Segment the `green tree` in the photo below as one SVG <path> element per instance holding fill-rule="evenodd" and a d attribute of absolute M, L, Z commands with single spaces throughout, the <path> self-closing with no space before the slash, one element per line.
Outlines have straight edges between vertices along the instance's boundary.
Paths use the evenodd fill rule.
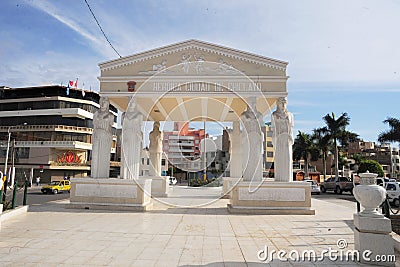
<path fill-rule="evenodd" d="M 348 165 L 347 158 L 346 156 L 339 154 L 338 165 L 339 169 L 342 169 L 344 167 L 349 167 Z"/>
<path fill-rule="evenodd" d="M 355 163 L 355 164 L 359 166 L 361 162 L 361 161 L 365 159 L 363 156 L 358 153 L 356 153 L 352 155 L 351 158 L 354 159 Z"/>
<path fill-rule="evenodd" d="M 350 132 L 345 129 L 349 125 L 350 119 L 347 113 L 344 113 L 336 119 L 334 112 L 323 117 L 324 122 L 326 123 L 326 127 L 328 134 L 333 142 L 334 155 L 335 163 L 335 174 L 336 180 L 338 179 L 339 159 L 339 153 L 338 144 L 341 144 L 344 148 L 349 141 L 355 141 L 358 135 Z"/>
<path fill-rule="evenodd" d="M 304 159 L 305 166 L 304 169 L 305 174 L 305 178 L 309 177 L 309 173 L 308 166 L 309 159 L 315 155 L 317 150 L 315 147 L 310 135 L 306 133 L 299 131 L 294 141 L 293 148 L 293 158 L 296 160 Z"/>
<path fill-rule="evenodd" d="M 345 130 L 344 130 L 339 137 L 338 140 L 340 144 L 340 150 L 343 151 L 347 151 L 347 150 L 349 143 L 358 141 L 359 139 L 358 134 Z"/>
<path fill-rule="evenodd" d="M 319 156 L 323 157 L 322 158 L 323 166 L 323 170 L 324 182 L 326 179 L 326 159 L 330 149 L 332 145 L 331 139 L 328 133 L 328 131 L 326 127 L 322 127 L 320 128 L 314 129 L 313 132 L 312 137 L 311 137 L 316 148 L 319 152 Z"/>
<path fill-rule="evenodd" d="M 373 160 L 362 160 L 360 164 L 358 169 L 358 173 L 363 173 L 367 171 L 368 171 L 371 173 L 377 173 L 379 177 L 384 177 L 384 172 L 382 167 L 377 161 Z"/>
<path fill-rule="evenodd" d="M 385 120 L 382 122 L 389 124 L 390 128 L 390 129 L 386 131 L 379 134 L 378 141 L 381 142 L 400 142 L 400 120 L 395 118 L 390 118 L 390 117 Z"/>

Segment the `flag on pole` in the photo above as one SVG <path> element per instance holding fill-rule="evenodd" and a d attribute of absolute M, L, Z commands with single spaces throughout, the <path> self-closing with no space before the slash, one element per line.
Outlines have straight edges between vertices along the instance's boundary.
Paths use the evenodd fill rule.
<path fill-rule="evenodd" d="M 78 77 L 77 80 L 75 82 L 70 80 L 69 82 L 69 86 L 72 87 L 73 87 L 77 88 L 78 86 Z"/>

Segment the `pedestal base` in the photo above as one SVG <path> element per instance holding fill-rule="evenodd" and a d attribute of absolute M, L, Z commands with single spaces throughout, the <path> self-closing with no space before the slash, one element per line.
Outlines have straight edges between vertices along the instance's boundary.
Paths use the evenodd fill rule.
<path fill-rule="evenodd" d="M 3 204 L 0 204 L 0 231 L 1 229 L 1 224 L 2 220 L 1 220 L 3 209 Z"/>
<path fill-rule="evenodd" d="M 354 223 L 355 227 L 354 234 L 354 248 L 362 254 L 362 252 L 368 250 L 372 252 L 367 256 L 370 260 L 360 257 L 360 261 L 369 265 L 373 264 L 383 266 L 395 266 L 395 262 L 376 262 L 377 256 L 382 259 L 384 258 L 388 259 L 390 255 L 394 255 L 394 248 L 393 239 L 390 234 L 392 229 L 390 219 L 384 217 L 378 218 L 363 217 L 358 214 L 354 214 Z"/>
<path fill-rule="evenodd" d="M 145 211 L 151 209 L 152 205 L 150 196 L 151 192 L 151 187 L 152 179 L 146 179 L 132 180 L 108 178 L 104 179 L 84 178 L 75 178 L 71 180 L 70 204 L 66 204 L 66 208 L 87 209 L 123 210 L 140 211 Z"/>
<path fill-rule="evenodd" d="M 242 180 L 242 178 L 224 177 L 223 178 L 223 186 L 221 194 L 221 198 L 225 199 L 229 199 L 231 197 L 231 193 L 234 187 L 238 182 Z"/>
<path fill-rule="evenodd" d="M 232 191 L 230 202 L 228 205 L 228 211 L 232 213 L 251 214 L 297 215 L 314 215 L 316 211 L 311 209 L 311 198 L 310 185 L 306 182 L 273 182 L 264 180 L 259 186 L 255 183 L 242 181 L 237 184 Z"/>
<path fill-rule="evenodd" d="M 171 190 L 169 184 L 169 182 L 168 177 L 164 176 L 143 176 L 145 177 L 140 177 L 145 180 L 147 179 L 151 179 L 152 180 L 151 187 L 151 196 L 154 197 L 168 197 L 169 194 Z"/>

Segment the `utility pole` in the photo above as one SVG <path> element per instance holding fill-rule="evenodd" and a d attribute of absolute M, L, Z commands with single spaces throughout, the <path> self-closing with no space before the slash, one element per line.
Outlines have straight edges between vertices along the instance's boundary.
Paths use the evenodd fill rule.
<path fill-rule="evenodd" d="M 11 134 L 10 129 L 12 127 L 9 127 L 8 130 L 8 140 L 7 145 L 6 156 L 5 160 L 4 175 L 7 176 L 8 158 L 9 151 L 10 145 Z"/>
<path fill-rule="evenodd" d="M 4 177 L 0 177 L 3 181 L 4 182 L 2 188 L 0 188 L 0 203 L 3 203 L 5 199 L 7 187 L 8 181 L 8 175 L 7 171 L 8 163 L 8 158 L 10 143 L 11 134 L 10 129 L 12 127 L 9 127 L 8 130 L 8 138 L 6 154 L 4 170 Z"/>
<path fill-rule="evenodd" d="M 206 142 L 206 122 L 204 119 L 204 140 L 203 138 L 204 142 L 203 141 L 204 145 L 204 169 L 203 180 L 206 181 L 207 173 L 206 174 L 207 168 L 207 159 Z"/>
<path fill-rule="evenodd" d="M 11 182 L 11 187 L 13 187 L 15 182 L 15 157 L 16 147 L 15 143 L 16 145 L 15 139 L 13 139 L 12 152 L 12 166 L 10 174 Z"/>

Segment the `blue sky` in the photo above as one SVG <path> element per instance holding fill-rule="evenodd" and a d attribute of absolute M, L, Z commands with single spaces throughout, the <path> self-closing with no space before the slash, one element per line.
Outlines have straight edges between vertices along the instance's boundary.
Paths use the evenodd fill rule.
<path fill-rule="evenodd" d="M 288 84 L 288 109 L 295 114 L 295 131 L 300 130 L 308 132 L 323 125 L 322 118 L 325 114 L 347 112 L 352 120 L 349 129 L 358 133 L 365 141 L 376 141 L 378 133 L 388 128 L 381 122 L 388 116 L 400 118 L 400 36 L 397 29 L 400 24 L 400 1 L 392 0 L 379 1 L 357 0 L 245 1 L 220 0 L 216 1 L 154 1 L 88 0 L 107 35 L 120 54 L 126 55 L 189 39 L 197 39 L 230 47 L 289 62 L 287 73 L 290 77 Z M 64 83 L 79 76 L 80 85 L 98 91 L 99 83 L 97 79 L 99 72 L 97 64 L 118 57 L 104 39 L 83 0 L 58 1 L 18 0 L 1 0 L 0 7 L 2 14 L 0 18 L 0 84 L 13 87 Z M 219 131 L 210 125 L 211 134 Z"/>

